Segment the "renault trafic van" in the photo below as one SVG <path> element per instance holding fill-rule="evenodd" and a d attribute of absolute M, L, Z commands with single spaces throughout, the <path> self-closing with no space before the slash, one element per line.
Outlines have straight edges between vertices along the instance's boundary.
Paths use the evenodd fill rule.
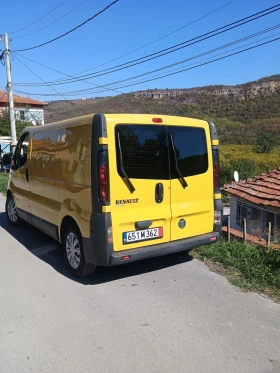
<path fill-rule="evenodd" d="M 95 271 L 96 266 L 111 266 L 181 251 L 189 251 L 195 247 L 216 242 L 220 236 L 222 224 L 222 205 L 219 187 L 219 166 L 217 133 L 214 123 L 201 120 L 173 116 L 122 114 L 94 114 L 45 125 L 26 128 L 19 140 L 13 156 L 12 168 L 7 192 L 6 213 L 9 221 L 14 227 L 24 220 L 62 243 L 66 264 L 73 275 L 80 277 L 88 275 Z"/>

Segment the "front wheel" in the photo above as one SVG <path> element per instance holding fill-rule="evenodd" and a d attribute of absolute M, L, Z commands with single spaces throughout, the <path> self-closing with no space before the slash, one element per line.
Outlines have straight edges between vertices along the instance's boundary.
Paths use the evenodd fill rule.
<path fill-rule="evenodd" d="M 7 197 L 5 206 L 6 214 L 8 220 L 11 225 L 15 227 L 19 226 L 21 222 L 21 220 L 18 216 L 17 211 L 13 197 L 10 193 Z"/>
<path fill-rule="evenodd" d="M 69 270 L 74 276 L 79 277 L 84 277 L 89 275 L 95 272 L 97 266 L 85 262 L 83 251 L 83 244 L 81 235 L 79 229 L 74 224 L 66 228 L 64 232 L 62 241 L 64 256 L 67 266 Z"/>

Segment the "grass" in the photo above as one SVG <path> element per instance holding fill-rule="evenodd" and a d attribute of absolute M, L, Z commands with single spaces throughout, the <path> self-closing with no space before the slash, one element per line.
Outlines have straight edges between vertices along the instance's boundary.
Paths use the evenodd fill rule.
<path fill-rule="evenodd" d="M 261 154 L 257 154 L 254 150 L 254 147 L 251 145 L 220 145 L 219 149 L 221 162 L 224 164 L 233 160 L 244 160 L 248 159 L 253 162 L 257 165 L 262 169 L 266 170 L 273 169 L 277 168 L 279 166 L 279 162 L 280 146 L 276 146 L 269 154 L 265 153 Z"/>
<path fill-rule="evenodd" d="M 0 193 L 1 193 L 5 194 L 6 192 L 7 186 L 9 175 L 8 173 L 0 173 Z"/>
<path fill-rule="evenodd" d="M 276 301 L 280 303 L 280 251 L 264 249 L 256 245 L 245 243 L 235 240 L 229 243 L 223 239 L 213 245 L 199 247 L 193 251 L 194 257 L 204 261 L 209 267 L 212 270 L 227 276 L 231 283 L 243 289 L 264 293 Z"/>

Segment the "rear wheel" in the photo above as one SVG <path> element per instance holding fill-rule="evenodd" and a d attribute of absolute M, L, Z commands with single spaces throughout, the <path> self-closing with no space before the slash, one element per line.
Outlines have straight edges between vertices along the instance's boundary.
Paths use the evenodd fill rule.
<path fill-rule="evenodd" d="M 14 200 L 12 195 L 10 193 L 7 197 L 5 206 L 6 214 L 8 220 L 11 225 L 15 227 L 19 226 L 21 222 L 21 220 L 18 216 Z"/>
<path fill-rule="evenodd" d="M 89 275 L 95 272 L 96 266 L 92 264 L 86 263 L 84 258 L 82 237 L 78 228 L 74 223 L 65 229 L 63 236 L 63 242 L 62 240 L 65 261 L 69 270 L 74 276 L 79 277 L 84 277 Z"/>

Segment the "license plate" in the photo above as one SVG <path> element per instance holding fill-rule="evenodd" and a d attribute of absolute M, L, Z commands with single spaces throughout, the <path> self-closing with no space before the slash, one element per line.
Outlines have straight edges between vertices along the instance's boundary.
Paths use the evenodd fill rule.
<path fill-rule="evenodd" d="M 127 232 L 123 232 L 123 244 L 127 244 L 140 241 L 144 241 L 154 239 L 162 238 L 163 236 L 163 228 L 161 227 L 156 227 L 158 228 L 153 228 L 149 229 L 134 231 Z"/>

